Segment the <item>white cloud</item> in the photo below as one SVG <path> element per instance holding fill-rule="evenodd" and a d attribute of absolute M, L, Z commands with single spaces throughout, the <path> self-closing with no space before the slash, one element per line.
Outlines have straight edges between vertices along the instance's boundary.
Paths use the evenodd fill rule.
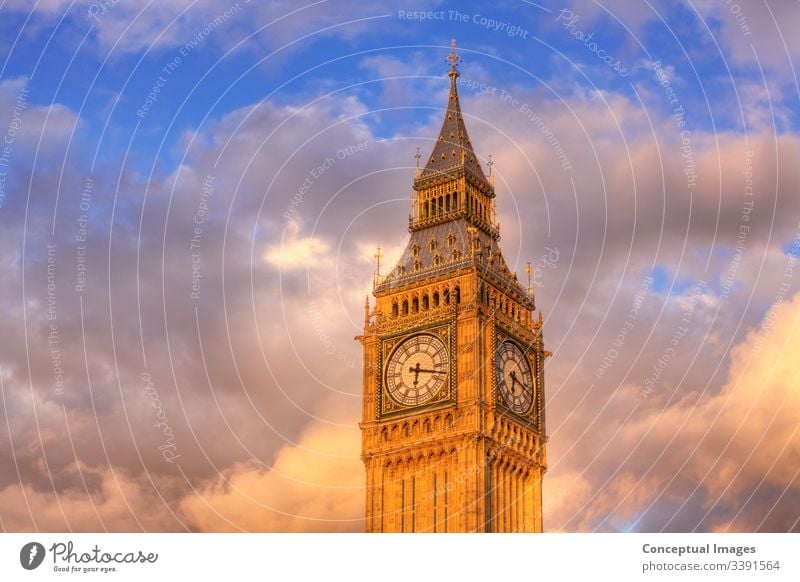
<path fill-rule="evenodd" d="M 613 449 L 580 465 L 559 468 L 556 474 L 545 479 L 545 522 L 555 530 L 623 529 L 629 525 L 638 529 L 661 529 L 674 521 L 672 528 L 680 530 L 688 525 L 701 530 L 768 531 L 787 531 L 800 525 L 798 478 L 800 471 L 800 431 L 796 420 L 800 415 L 800 373 L 795 356 L 800 352 L 800 293 L 788 301 L 775 304 L 757 330 L 753 330 L 733 348 L 726 383 L 719 393 L 697 385 L 683 399 L 667 393 L 652 394 L 653 401 L 639 404 L 642 413 L 631 417 L 627 424 L 604 427 L 594 434 Z M 637 386 L 615 392 L 613 408 L 630 400 Z"/>
<path fill-rule="evenodd" d="M 280 242 L 268 246 L 263 256 L 264 260 L 269 264 L 283 270 L 289 271 L 312 268 L 331 264 L 330 248 L 328 244 L 318 237 L 310 236 L 303 237 L 299 235 L 300 226 L 296 220 L 290 220 Z"/>
<path fill-rule="evenodd" d="M 365 476 L 359 455 L 360 439 L 354 421 L 352 427 L 340 428 L 318 424 L 309 426 L 296 444 L 286 444 L 277 454 L 276 460 L 268 470 L 254 462 L 238 464 L 181 502 L 181 511 L 193 526 L 204 531 L 363 531 L 364 490 Z"/>

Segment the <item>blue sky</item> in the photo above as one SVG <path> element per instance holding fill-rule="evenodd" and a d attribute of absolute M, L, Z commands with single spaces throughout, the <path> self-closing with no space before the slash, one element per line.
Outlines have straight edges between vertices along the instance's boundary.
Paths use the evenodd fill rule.
<path fill-rule="evenodd" d="M 747 132 L 738 101 L 746 108 L 753 95 L 740 95 L 743 84 L 763 85 L 762 73 L 784 113 L 775 126 L 783 131 L 797 128 L 798 104 L 792 78 L 775 72 L 770 63 L 746 62 L 726 54 L 723 25 L 731 27 L 730 14 L 707 13 L 687 3 L 659 3 L 647 19 L 578 5 L 566 7 L 559 3 L 498 2 L 486 11 L 467 10 L 456 2 L 368 5 L 341 22 L 288 19 L 297 34 L 285 43 L 273 40 L 275 28 L 283 24 L 248 19 L 265 12 L 243 2 L 234 5 L 234 15 L 218 24 L 218 33 L 203 33 L 204 26 L 225 13 L 226 5 L 192 6 L 202 13 L 193 19 L 176 9 L 166 16 L 177 18 L 171 26 L 135 35 L 107 38 L 103 30 L 111 27 L 109 21 L 127 16 L 131 9 L 122 2 L 101 14 L 94 4 L 75 4 L 66 13 L 7 11 L 1 28 L 8 59 L 3 63 L 2 78 L 28 78 L 33 104 L 60 103 L 82 114 L 82 146 L 110 160 L 132 146 L 132 160 L 141 170 L 150 166 L 154 149 L 163 144 L 169 153 L 185 129 L 197 129 L 235 109 L 267 99 L 280 103 L 301 103 L 329 91 L 356 96 L 369 111 L 381 107 L 383 84 L 369 60 L 387 57 L 407 64 L 404 83 L 414 89 L 421 75 L 441 79 L 441 61 L 451 38 L 457 38 L 469 79 L 504 88 L 542 88 L 554 94 L 612 90 L 632 97 L 640 84 L 652 89 L 654 74 L 648 63 L 660 61 L 666 66 L 692 129 Z M 405 134 L 420 112 L 399 116 L 368 115 L 364 121 L 385 137 Z M 161 75 L 166 81 L 145 119 L 135 116 Z M 617 75 L 587 45 L 593 42 L 631 74 Z M 667 115 L 670 109 L 657 93 L 640 95 L 651 109 Z M 407 105 L 423 108 L 439 105 L 425 102 L 424 93 L 408 92 L 419 97 Z M 159 157 L 164 172 L 172 169 L 177 160 L 168 153 Z M 168 75 L 163 69 L 177 57 L 182 61 Z M 316 9 L 313 5 L 300 13 L 313 16 Z M 129 140 L 138 123 L 135 140 Z"/>

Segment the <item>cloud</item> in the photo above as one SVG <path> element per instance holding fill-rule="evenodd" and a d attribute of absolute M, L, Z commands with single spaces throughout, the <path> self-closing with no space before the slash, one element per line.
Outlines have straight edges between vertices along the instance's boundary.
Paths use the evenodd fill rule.
<path fill-rule="evenodd" d="M 800 293 L 790 300 L 774 304 L 758 329 L 751 331 L 733 348 L 725 385 L 717 394 L 698 386 L 686 397 L 675 401 L 663 393 L 655 395 L 654 400 L 641 405 L 627 423 L 603 430 L 614 453 L 601 453 L 591 462 L 601 467 L 573 467 L 545 480 L 546 521 L 555 530 L 674 530 L 697 529 L 704 531 L 797 531 L 800 526 L 800 485 L 800 433 L 796 420 L 800 414 L 800 375 L 795 356 L 800 348 Z M 620 403 L 634 396 L 633 387 L 614 396 Z"/>
<path fill-rule="evenodd" d="M 0 490 L 0 505 L 2 509 L 2 526 L 5 531 L 61 531 L 82 532 L 105 531 L 186 531 L 174 517 L 165 500 L 145 478 L 134 478 L 122 472 L 99 467 L 89 467 L 76 463 L 69 468 L 79 486 L 56 492 L 36 489 L 29 485 L 11 485 Z"/>
<path fill-rule="evenodd" d="M 785 33 L 800 26 L 800 14 L 792 3 L 779 0 L 746 0 L 722 3 L 704 0 L 695 3 L 696 10 L 713 25 L 719 23 L 721 40 L 726 50 L 725 55 L 733 64 L 768 69 L 772 75 L 777 75 L 787 81 L 792 81 L 791 73 L 795 68 L 793 64 L 800 58 L 800 42 L 795 35 Z"/>
<path fill-rule="evenodd" d="M 298 237 L 299 227 L 297 221 L 290 221 L 287 226 L 286 237 L 280 243 L 268 246 L 264 254 L 264 259 L 267 263 L 280 269 L 289 271 L 300 269 L 306 269 L 330 264 L 329 245 L 317 237 Z"/>
<path fill-rule="evenodd" d="M 352 0 L 342 0 L 335 2 L 310 2 L 300 5 L 283 0 L 266 3 L 247 0 L 231 0 L 225 3 L 214 0 L 163 0 L 142 6 L 119 0 L 55 0 L 39 1 L 33 6 L 23 0 L 13 0 L 5 5 L 6 9 L 25 13 L 32 12 L 53 22 L 69 10 L 72 25 L 93 28 L 100 47 L 113 50 L 117 54 L 134 54 L 146 51 L 156 52 L 178 48 L 188 54 L 199 48 L 211 47 L 225 52 L 244 46 L 279 52 L 274 58 L 281 58 L 300 38 L 312 42 L 332 37 L 348 40 L 358 35 L 379 34 L 374 23 L 384 21 L 393 8 L 391 3 L 384 1 L 372 3 L 365 14 L 363 4 Z M 431 4 L 410 0 L 407 5 L 431 8 Z M 343 19 L 342 15 L 359 15 Z"/>
<path fill-rule="evenodd" d="M 261 527 L 355 529 L 359 526 L 324 501 L 324 493 L 343 484 L 327 477 L 345 466 L 360 472 L 358 458 L 326 461 L 321 454 L 293 453 L 290 446 L 310 426 L 347 420 L 348 428 L 329 439 L 339 452 L 360 443 L 353 414 L 359 410 L 359 345 L 353 340 L 363 321 L 363 296 L 371 281 L 371 262 L 349 260 L 350 249 L 364 244 L 363 230 L 381 231 L 380 223 L 361 216 L 367 228 L 342 233 L 341 227 L 374 196 L 375 186 L 358 178 L 388 163 L 390 148 L 378 146 L 358 116 L 358 103 L 324 100 L 317 103 L 264 104 L 240 108 L 184 141 L 186 163 L 145 183 L 131 169 L 98 163 L 92 172 L 80 144 L 63 139 L 79 120 L 66 106 L 26 107 L 22 125 L 41 134 L 20 134 L 13 153 L 13 180 L 4 183 L 0 261 L 9 276 L 0 280 L 0 307 L 8 318 L 0 352 L 4 410 L 10 427 L 0 432 L 0 486 L 4 526 L 9 529 L 96 530 L 181 530 L 188 527 L 179 510 L 183 496 L 194 488 L 212 494 L 221 511 L 233 510 L 233 502 L 207 483 L 223 474 L 245 492 L 261 483 L 269 488 L 263 501 L 296 518 L 270 517 Z M 327 159 L 336 160 L 303 199 L 295 219 L 282 218 L 301 184 Z M 0 98 L 13 101 L 26 82 L 18 80 L 1 85 Z M 161 452 L 166 439 L 174 439 L 179 463 L 168 462 Z M 304 478 L 310 483 L 294 502 L 280 500 Z M 186 503 L 198 525 L 212 523 L 198 504 Z M 326 473 L 305 475 L 298 468 L 300 455 Z M 78 256 L 86 267 L 86 287 L 76 292 Z M 46 145 L 34 161 L 27 146 L 40 140 Z M 87 208 L 81 204 L 88 180 L 92 185 Z M 85 249 L 75 235 L 81 228 L 87 231 Z M 51 122 L 63 110 L 67 124 Z M 311 436 L 311 447 L 324 447 Z"/>
<path fill-rule="evenodd" d="M 238 464 L 227 470 L 211 483 L 200 487 L 196 494 L 183 499 L 180 508 L 192 526 L 202 531 L 363 531 L 364 473 L 360 457 L 360 440 L 356 436 L 356 426 L 344 428 L 314 424 L 305 431 L 296 444 L 288 444 L 280 449 L 273 465 L 268 470 L 249 462 Z"/>

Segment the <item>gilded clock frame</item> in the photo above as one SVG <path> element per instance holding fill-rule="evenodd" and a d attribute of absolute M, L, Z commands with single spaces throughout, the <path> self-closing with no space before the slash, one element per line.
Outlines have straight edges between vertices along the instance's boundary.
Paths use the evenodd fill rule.
<path fill-rule="evenodd" d="M 521 340 L 518 336 L 499 325 L 495 324 L 492 329 L 491 348 L 491 399 L 497 409 L 510 416 L 523 420 L 537 428 L 541 425 L 539 412 L 541 393 L 539 367 L 539 359 L 533 343 Z M 527 414 L 520 414 L 507 406 L 498 388 L 496 371 L 497 367 L 497 349 L 500 343 L 507 340 L 513 341 L 522 352 L 526 358 L 530 367 L 533 393 L 530 409 Z"/>
<path fill-rule="evenodd" d="M 409 414 L 415 414 L 423 410 L 442 408 L 455 404 L 457 395 L 457 358 L 455 324 L 455 319 L 431 326 L 430 324 L 405 329 L 400 332 L 385 336 L 379 338 L 380 346 L 376 370 L 377 394 L 376 403 L 376 411 L 378 419 L 392 418 Z M 403 406 L 394 401 L 389 394 L 384 380 L 388 361 L 395 348 L 408 339 L 420 334 L 430 334 L 440 339 L 446 347 L 449 362 L 448 379 L 433 398 L 423 404 L 412 406 Z"/>

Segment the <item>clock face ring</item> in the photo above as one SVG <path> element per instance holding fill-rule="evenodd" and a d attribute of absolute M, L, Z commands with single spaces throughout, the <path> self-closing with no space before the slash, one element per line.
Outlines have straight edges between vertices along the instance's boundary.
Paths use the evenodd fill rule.
<path fill-rule="evenodd" d="M 385 372 L 385 386 L 390 397 L 399 405 L 408 407 L 425 404 L 434 398 L 448 379 L 450 360 L 446 344 L 433 334 L 421 333 L 403 340 L 392 353 L 388 361 Z"/>
<path fill-rule="evenodd" d="M 509 340 L 503 340 L 496 349 L 496 357 L 495 378 L 499 396 L 502 403 L 514 413 L 522 415 L 529 413 L 532 407 L 534 393 L 531 367 L 527 357 L 520 347 L 515 343 Z"/>

